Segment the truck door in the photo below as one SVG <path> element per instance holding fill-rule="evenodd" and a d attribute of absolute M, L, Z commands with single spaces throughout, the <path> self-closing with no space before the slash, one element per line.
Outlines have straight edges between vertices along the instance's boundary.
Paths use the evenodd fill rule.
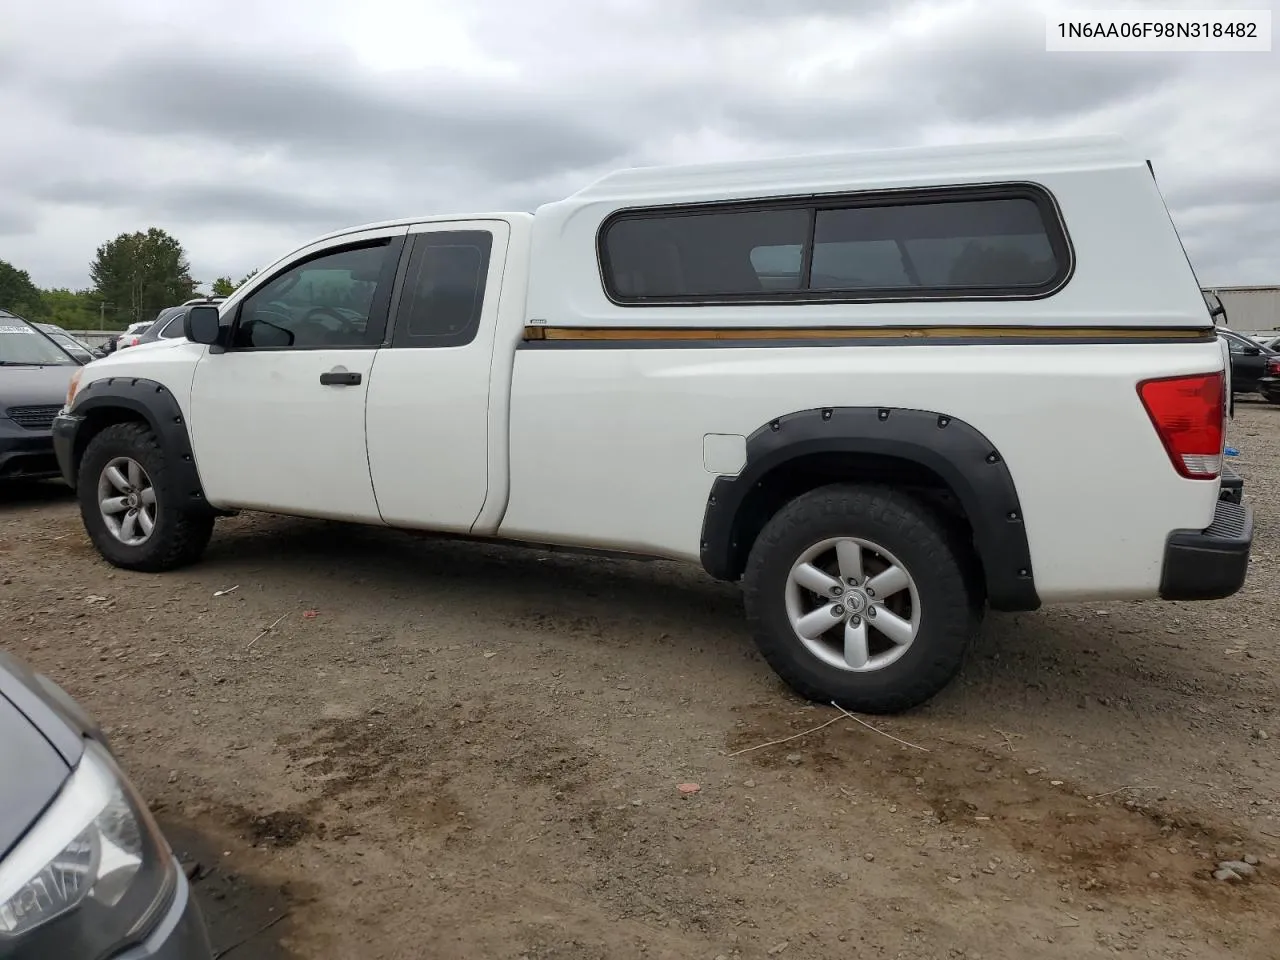
<path fill-rule="evenodd" d="M 226 350 L 206 353 L 196 365 L 191 393 L 193 450 L 207 498 L 218 505 L 290 514 L 370 522 L 379 522 L 366 453 L 365 403 L 373 361 L 384 336 L 388 308 L 407 226 L 351 233 L 310 246 L 223 309 L 223 323 L 230 323 Z"/>
<path fill-rule="evenodd" d="M 410 227 L 404 267 L 391 313 L 389 345 L 378 351 L 368 393 L 366 414 L 368 458 L 380 514 L 387 524 L 455 532 L 469 532 L 484 504 L 488 490 L 488 410 L 498 302 L 511 229 L 504 220 L 475 220 L 421 224 Z"/>

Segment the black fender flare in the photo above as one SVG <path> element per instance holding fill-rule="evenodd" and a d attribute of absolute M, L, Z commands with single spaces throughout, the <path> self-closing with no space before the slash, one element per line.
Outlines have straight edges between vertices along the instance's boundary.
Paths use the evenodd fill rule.
<path fill-rule="evenodd" d="M 173 457 L 172 470 L 179 488 L 184 491 L 189 506 L 208 507 L 196 466 L 190 437 L 184 416 L 177 400 L 169 389 L 157 381 L 138 377 L 106 377 L 86 384 L 78 391 L 68 414 L 75 426 L 71 439 L 70 478 L 73 486 L 83 452 L 93 434 L 84 431 L 85 424 L 98 419 L 97 415 L 106 414 L 106 422 L 119 422 L 122 418 L 112 411 L 128 411 L 131 415 L 127 419 L 142 419 L 150 426 L 160 440 L 166 452 Z"/>
<path fill-rule="evenodd" d="M 1035 610 L 1039 607 L 1023 513 L 1012 474 L 997 448 L 978 430 L 963 420 L 935 411 L 878 407 L 828 407 L 795 412 L 778 418 L 754 431 L 747 439 L 745 464 L 737 476 L 720 475 L 713 483 L 704 515 L 700 551 L 703 568 L 718 580 L 736 580 L 741 576 L 751 544 L 739 542 L 739 511 L 753 490 L 762 485 L 766 476 L 791 461 L 817 454 L 860 454 L 905 460 L 936 475 L 950 488 L 972 527 L 974 544 L 984 570 L 989 601 L 993 609 L 1011 611 Z"/>

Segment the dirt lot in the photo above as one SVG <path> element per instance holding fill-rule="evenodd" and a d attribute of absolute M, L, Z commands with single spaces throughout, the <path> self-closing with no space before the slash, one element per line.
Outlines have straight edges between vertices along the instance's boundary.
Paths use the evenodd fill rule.
<path fill-rule="evenodd" d="M 736 591 L 679 565 L 586 559 L 429 539 L 328 523 L 246 516 L 222 522 L 204 563 L 175 575 L 128 575 L 97 560 L 67 493 L 54 486 L 26 488 L 0 506 L 0 604 L 6 645 L 64 685 L 100 718 L 194 874 L 218 946 L 236 960 L 291 958 L 832 958 L 1245 957 L 1280 957 L 1280 727 L 1277 660 L 1280 409 L 1242 403 L 1231 434 L 1259 521 L 1252 575 L 1241 596 L 1213 604 L 1095 604 L 990 618 L 961 680 L 925 709 L 874 723 L 923 749 L 908 748 L 845 719 L 777 747 L 732 753 L 814 727 L 837 714 L 790 697 L 745 637 Z M 1262 857 L 1255 880 L 1232 886 L 1209 877 L 1218 858 Z"/>

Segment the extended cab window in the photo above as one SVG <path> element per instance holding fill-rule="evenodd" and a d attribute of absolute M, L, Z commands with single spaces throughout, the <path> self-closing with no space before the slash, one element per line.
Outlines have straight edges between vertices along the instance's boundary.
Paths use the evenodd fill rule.
<path fill-rule="evenodd" d="M 406 271 L 393 337 L 393 346 L 422 347 L 461 346 L 473 340 L 479 325 L 492 244 L 492 234 L 486 231 L 435 231 L 414 236 Z"/>
<path fill-rule="evenodd" d="M 951 188 L 881 199 L 854 196 L 844 203 L 799 201 L 716 210 L 627 211 L 607 222 L 602 230 L 601 253 L 606 290 L 619 303 L 813 299 L 826 300 L 925 299 L 1044 296 L 1060 286 L 1071 269 L 1069 247 L 1051 200 L 1036 188 L 1020 185 L 1007 188 Z"/>
<path fill-rule="evenodd" d="M 376 346 L 382 335 L 381 324 L 369 324 L 379 286 L 386 283 L 386 268 L 392 253 L 388 240 L 321 254 L 285 271 L 246 298 L 240 306 L 232 344 L 232 349 Z"/>

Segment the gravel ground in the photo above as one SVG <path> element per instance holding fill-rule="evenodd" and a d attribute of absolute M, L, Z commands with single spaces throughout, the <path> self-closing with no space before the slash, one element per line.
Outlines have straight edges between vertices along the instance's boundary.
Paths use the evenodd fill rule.
<path fill-rule="evenodd" d="M 1275 957 L 1280 925 L 1280 784 L 1276 638 L 1280 409 L 1242 401 L 1231 434 L 1259 521 L 1251 576 L 1240 596 L 1219 603 L 1078 605 L 989 619 L 960 680 L 924 709 L 874 723 L 909 747 L 845 719 L 777 746 L 734 753 L 818 726 L 837 714 L 794 699 L 775 679 L 746 638 L 737 592 L 681 565 L 575 558 L 318 522 L 247 515 L 221 522 L 204 563 L 176 574 L 145 576 L 110 569 L 90 548 L 69 495 L 54 484 L 17 489 L 0 506 L 0 603 L 5 645 L 62 684 L 102 721 L 194 877 L 218 949 L 240 944 L 229 959 L 360 958 L 906 958 Z M 1256 876 L 1238 884 L 1212 878 L 1220 859 L 1259 858 Z"/>

